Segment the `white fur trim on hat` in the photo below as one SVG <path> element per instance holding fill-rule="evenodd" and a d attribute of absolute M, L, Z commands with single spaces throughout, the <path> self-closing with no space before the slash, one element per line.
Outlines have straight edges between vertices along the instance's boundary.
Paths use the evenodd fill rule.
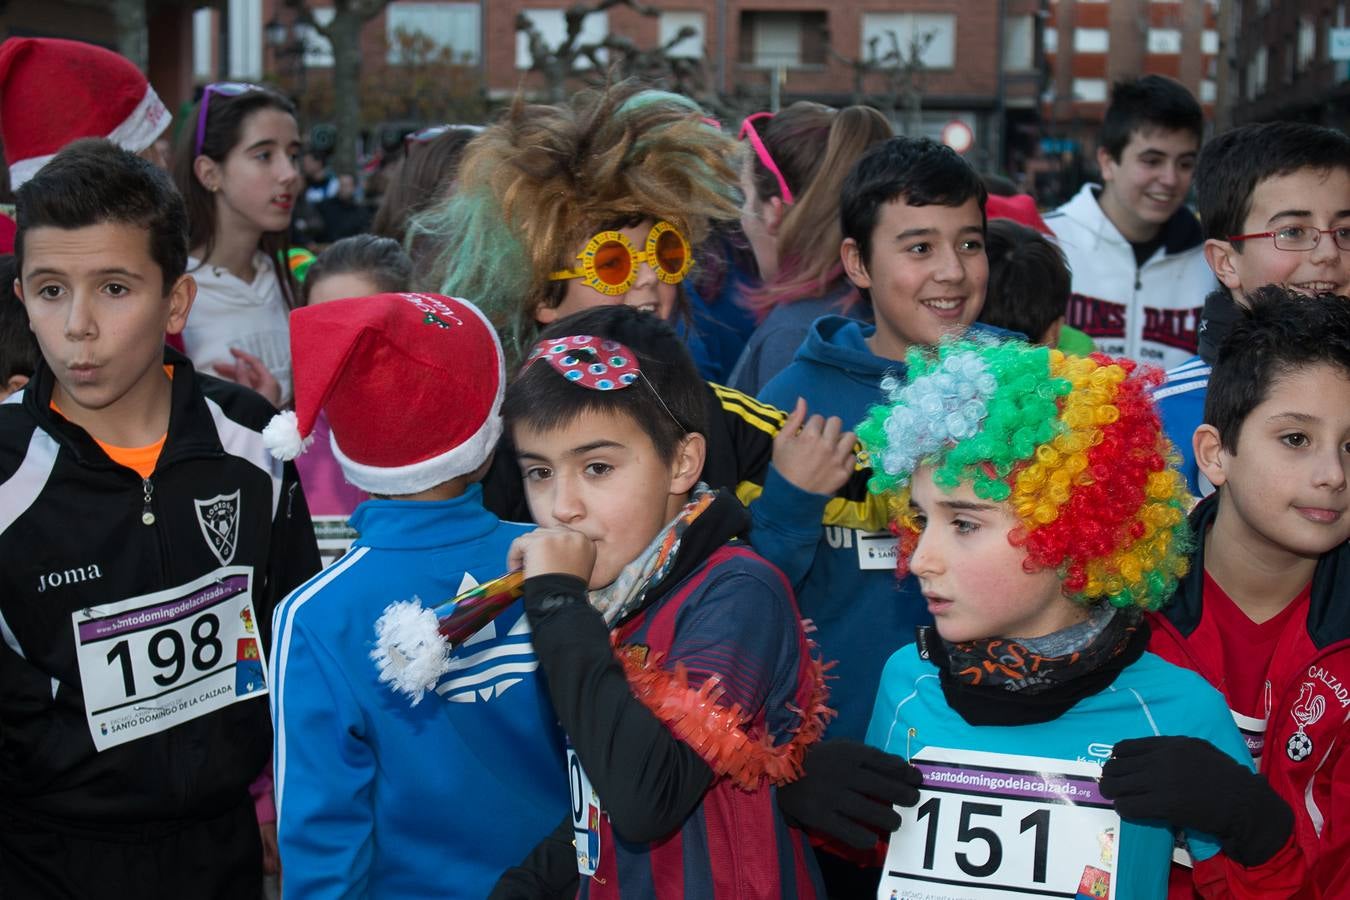
<path fill-rule="evenodd" d="M 340 449 L 335 431 L 330 435 L 331 449 L 347 480 L 353 485 L 372 494 L 395 496 L 417 493 L 476 470 L 487 460 L 497 444 L 502 432 L 500 409 L 502 393 L 500 388 L 491 412 L 476 433 L 451 450 L 420 462 L 398 467 L 378 467 L 361 464 L 350 459 Z"/>
<path fill-rule="evenodd" d="M 172 117 L 152 87 L 147 85 L 146 92 L 139 103 L 126 118 L 105 137 L 119 146 L 133 153 L 139 153 L 152 145 L 170 124 Z M 54 158 L 56 154 L 47 154 L 40 156 L 17 160 L 9 165 L 11 189 L 16 190 Z"/>

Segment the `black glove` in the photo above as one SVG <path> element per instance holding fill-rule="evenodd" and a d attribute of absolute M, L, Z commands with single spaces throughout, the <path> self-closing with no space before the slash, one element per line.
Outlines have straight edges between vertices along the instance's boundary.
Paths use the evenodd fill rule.
<path fill-rule="evenodd" d="M 1111 758 L 1104 764 L 1100 786 L 1101 794 L 1114 800 L 1117 812 L 1124 818 L 1162 820 L 1175 827 L 1198 830 L 1218 838 L 1227 857 L 1244 866 L 1254 866 L 1266 862 L 1282 848 L 1293 832 L 1294 812 L 1261 775 L 1252 772 L 1206 740 L 1190 737 L 1168 736 L 1126 740 L 1116 743 Z"/>
<path fill-rule="evenodd" d="M 789 825 L 826 835 L 858 849 L 867 849 L 875 845 L 879 836 L 891 834 L 901 823 L 892 805 L 913 806 L 918 802 L 922 774 L 902 758 L 858 742 L 840 739 L 823 741 L 809 748 L 804 759 L 804 775 L 798 781 L 777 788 L 778 807 Z"/>

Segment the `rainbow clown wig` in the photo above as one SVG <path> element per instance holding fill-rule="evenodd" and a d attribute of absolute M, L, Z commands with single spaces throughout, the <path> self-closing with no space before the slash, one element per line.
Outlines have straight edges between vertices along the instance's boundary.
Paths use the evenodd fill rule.
<path fill-rule="evenodd" d="M 501 120 L 471 141 L 460 167 L 454 193 L 410 222 L 407 242 L 422 239 L 441 249 L 422 288 L 473 298 L 497 328 L 508 355 L 518 362 L 534 340 L 536 309 L 561 303 L 566 282 L 548 280 L 549 273 L 569 267 L 579 248 L 598 231 L 631 226 L 647 218 L 670 222 L 697 248 L 713 221 L 739 218 L 739 144 L 708 119 L 693 100 L 626 81 L 600 90 L 584 91 L 557 106 L 530 105 L 518 100 Z"/>
<path fill-rule="evenodd" d="M 1018 523 L 1009 540 L 1026 550 L 1028 571 L 1051 568 L 1062 576 L 1066 596 L 1083 603 L 1106 599 L 1114 606 L 1156 609 L 1168 599 L 1187 567 L 1190 533 L 1186 519 L 1189 497 L 1149 393 L 1163 378 L 1157 369 L 1138 369 L 1133 361 L 1096 354 L 1083 358 L 1020 342 L 981 342 L 965 339 L 909 350 L 907 383 L 890 376 L 882 382 L 890 402 L 873 408 L 857 430 L 874 466 L 869 490 L 887 496 L 901 537 L 900 570 L 905 573 L 919 533 L 910 511 L 909 483 L 918 466 L 933 465 L 935 485 L 947 491 L 966 481 L 983 500 L 1009 503 Z"/>

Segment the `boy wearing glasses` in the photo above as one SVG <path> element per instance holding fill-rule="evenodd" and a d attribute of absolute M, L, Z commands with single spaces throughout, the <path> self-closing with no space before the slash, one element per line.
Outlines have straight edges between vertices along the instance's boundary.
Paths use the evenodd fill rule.
<path fill-rule="evenodd" d="M 1271 822 L 1293 831 L 1289 841 L 1272 827 L 1263 853 L 1233 860 L 1259 868 L 1260 897 L 1342 897 L 1350 872 L 1350 716 L 1350 490 L 1350 306 L 1345 297 L 1321 292 L 1306 298 L 1287 286 L 1268 285 L 1247 293 L 1215 357 L 1201 425 L 1193 438 L 1195 458 L 1216 490 L 1189 514 L 1195 541 L 1189 568 L 1167 606 L 1150 616 L 1152 653 L 1199 674 L 1221 692 L 1262 775 L 1293 811 L 1266 806 Z M 1203 813 L 1219 821 L 1258 823 L 1250 796 L 1219 787 L 1220 767 L 1212 748 L 1174 738 L 1154 737 L 1117 744 L 1103 771 L 1123 815 L 1187 826 L 1186 816 Z M 1192 880 L 1174 877 L 1172 898 L 1208 895 L 1226 873 L 1200 862 Z"/>
<path fill-rule="evenodd" d="M 1202 151 L 1196 173 L 1199 212 L 1205 235 L 1204 256 L 1223 286 L 1206 297 L 1200 327 L 1198 354 L 1170 370 L 1164 385 L 1155 394 L 1167 433 L 1182 454 L 1182 470 L 1193 493 L 1205 497 L 1215 489 L 1197 465 L 1191 439 L 1202 420 L 1211 368 L 1218 350 L 1251 291 L 1268 284 L 1280 284 L 1301 296 L 1319 293 L 1350 294 L 1350 137 L 1337 130 L 1304 123 L 1280 122 L 1242 126 L 1215 138 Z"/>

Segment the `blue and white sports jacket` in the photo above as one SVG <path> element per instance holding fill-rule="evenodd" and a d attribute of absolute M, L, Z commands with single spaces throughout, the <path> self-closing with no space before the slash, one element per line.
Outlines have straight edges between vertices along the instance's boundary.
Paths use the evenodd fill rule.
<path fill-rule="evenodd" d="M 429 607 L 503 573 L 511 540 L 534 527 L 503 522 L 485 510 L 476 484 L 460 497 L 442 502 L 371 500 L 356 508 L 350 523 L 361 536 L 346 555 L 288 596 L 276 610 L 271 668 L 278 834 L 287 894 L 307 898 L 483 898 L 503 870 L 516 864 L 567 814 L 568 798 L 563 739 L 541 678 L 522 604 L 518 602 L 452 653 L 452 669 L 418 705 L 381 682 L 371 657 L 377 620 L 390 602 L 419 598 Z"/>

